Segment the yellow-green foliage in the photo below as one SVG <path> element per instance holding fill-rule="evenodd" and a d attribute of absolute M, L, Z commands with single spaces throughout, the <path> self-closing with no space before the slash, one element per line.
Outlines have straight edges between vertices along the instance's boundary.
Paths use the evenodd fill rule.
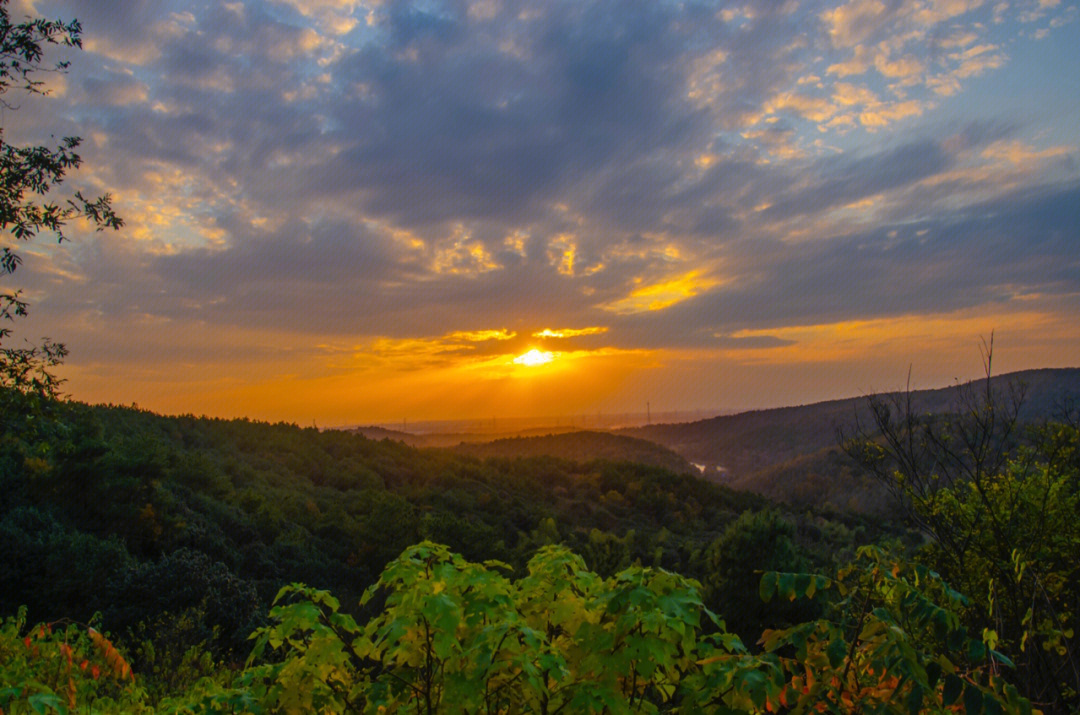
<path fill-rule="evenodd" d="M 815 598 L 827 603 L 827 616 L 788 629 L 763 633 L 760 653 L 752 653 L 702 605 L 698 583 L 661 569 L 632 567 L 605 580 L 587 569 L 582 559 L 563 547 L 546 546 L 533 557 L 523 577 L 511 581 L 504 563 L 472 563 L 436 543 L 425 542 L 406 550 L 364 595 L 363 605 L 376 613 L 364 624 L 341 612 L 339 602 L 328 593 L 295 583 L 280 590 L 268 624 L 251 635 L 255 645 L 247 666 L 228 688 L 207 677 L 184 692 L 156 704 L 160 712 L 325 713 L 660 713 L 866 712 L 871 713 L 1031 713 L 1031 707 L 1008 681 L 1009 660 L 963 627 L 958 612 L 968 602 L 925 566 L 905 563 L 867 546 L 855 561 L 832 576 L 768 572 L 759 587 L 765 600 Z M 148 697 L 122 656 L 100 633 L 77 625 L 55 632 L 38 625 L 25 634 L 21 617 L 7 620 L 0 639 L 1 712 L 134 712 L 151 710 Z"/>
<path fill-rule="evenodd" d="M 972 598 L 959 610 L 966 625 L 1010 653 L 1016 662 L 1016 680 L 1029 698 L 1050 710 L 1075 713 L 1080 704 L 1080 656 L 1075 643 L 1080 584 L 1080 431 L 1076 424 L 1050 424 L 1028 431 L 1026 442 L 1004 453 L 1003 438 L 988 425 L 1000 420 L 1001 407 L 991 402 L 976 405 L 965 421 L 959 418 L 955 423 L 932 422 L 892 429 L 887 447 L 865 442 L 863 448 L 881 455 L 879 470 L 932 539 L 918 557 Z M 918 440 L 922 441 L 919 450 L 899 451 Z M 1018 428 L 1006 421 L 1010 431 Z"/>
<path fill-rule="evenodd" d="M 148 712 L 143 691 L 126 660 L 106 637 L 92 628 L 76 624 L 39 624 L 26 629 L 24 608 L 16 617 L 6 619 L 0 628 L 0 713 L 94 712 L 99 713 L 123 713 Z"/>
<path fill-rule="evenodd" d="M 858 560 L 832 578 L 806 574 L 765 574 L 761 593 L 768 598 L 825 598 L 831 606 L 828 617 L 762 636 L 763 653 L 753 654 L 702 605 L 697 583 L 663 570 L 633 567 L 605 580 L 587 570 L 580 558 L 561 547 L 545 547 L 532 559 L 523 578 L 511 582 L 500 563 L 474 564 L 433 543 L 411 547 L 389 567 L 364 600 L 385 599 L 384 609 L 364 626 L 341 614 L 331 595 L 295 584 L 282 590 L 271 614 L 273 624 L 256 632 L 255 660 L 273 651 L 274 663 L 251 668 L 241 679 L 246 690 L 270 712 L 449 712 L 520 713 L 589 712 L 879 712 L 884 713 L 977 712 L 1030 712 L 1031 707 L 1003 677 L 1011 663 L 964 629 L 956 612 L 966 601 L 925 567 L 899 562 L 874 549 L 861 549 Z"/>

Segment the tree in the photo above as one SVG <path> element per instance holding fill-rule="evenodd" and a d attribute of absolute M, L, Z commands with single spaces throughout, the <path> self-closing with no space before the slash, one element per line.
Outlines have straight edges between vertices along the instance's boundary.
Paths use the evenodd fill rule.
<path fill-rule="evenodd" d="M 762 634 L 762 653 L 753 654 L 702 604 L 700 583 L 660 569 L 632 566 L 606 579 L 586 569 L 583 559 L 562 546 L 544 546 L 529 562 L 526 574 L 512 582 L 499 562 L 471 563 L 443 546 L 426 542 L 405 550 L 364 597 L 370 605 L 375 594 L 385 594 L 383 609 L 364 625 L 345 613 L 332 594 L 293 583 L 280 591 L 267 626 L 255 632 L 255 649 L 235 688 L 196 695 L 224 711 L 246 697 L 269 712 L 566 713 L 725 713 L 751 715 L 782 712 L 915 714 L 953 712 L 1031 714 L 1031 706 L 998 671 L 1009 667 L 1007 659 L 967 632 L 955 612 L 966 601 L 928 568 L 896 560 L 878 549 L 866 547 L 833 578 L 821 575 L 768 572 L 761 579 L 760 592 L 764 598 L 825 600 L 826 617 Z"/>
<path fill-rule="evenodd" d="M 84 219 L 98 230 L 120 228 L 124 221 L 114 213 L 108 193 L 92 200 L 78 191 L 57 199 L 57 188 L 63 183 L 68 172 L 79 168 L 83 160 L 76 151 L 82 140 L 78 137 L 63 137 L 57 146 L 17 146 L 6 142 L 0 125 L 0 230 L 10 234 L 15 241 L 29 241 L 42 232 L 52 233 L 62 242 L 65 238 L 64 228 L 73 220 Z M 41 73 L 66 71 L 69 62 L 61 61 L 50 67 L 45 64 L 44 53 L 49 45 L 81 48 L 81 26 L 77 20 L 65 21 L 28 18 L 19 24 L 11 21 L 6 0 L 0 0 L 0 105 L 8 109 L 18 108 L 8 99 L 12 92 L 44 95 L 49 93 L 40 77 Z M 50 371 L 68 354 L 63 344 L 44 339 L 41 345 L 14 347 L 4 344 L 11 336 L 10 321 L 27 314 L 27 305 L 18 290 L 2 290 L 0 294 L 0 388 L 11 388 L 15 392 L 54 396 L 60 383 Z M 4 245 L 0 254 L 0 276 L 14 273 L 22 259 L 12 246 Z"/>
<path fill-rule="evenodd" d="M 744 511 L 706 550 L 707 574 L 703 580 L 711 592 L 710 608 L 723 616 L 728 627 L 745 640 L 752 642 L 765 628 L 785 621 L 795 622 L 814 615 L 813 605 L 806 602 L 767 603 L 758 597 L 758 586 L 762 571 L 798 572 L 810 566 L 794 544 L 795 526 L 774 510 Z"/>
<path fill-rule="evenodd" d="M 868 399 L 872 423 L 844 440 L 845 449 L 889 489 L 911 521 L 927 535 L 929 542 L 920 557 L 975 601 L 964 614 L 970 626 L 982 629 L 1015 659 L 1025 696 L 1049 711 L 1071 711 L 1080 705 L 1080 655 L 1074 643 L 1076 617 L 1080 614 L 1080 524 L 1075 517 L 1080 509 L 1080 473 L 1076 458 L 1080 432 L 1074 423 L 1025 428 L 1019 418 L 1025 388 L 991 380 L 992 338 L 984 350 L 985 380 L 958 386 L 953 410 L 943 415 L 920 414 L 909 391 L 896 396 L 875 396 Z"/>

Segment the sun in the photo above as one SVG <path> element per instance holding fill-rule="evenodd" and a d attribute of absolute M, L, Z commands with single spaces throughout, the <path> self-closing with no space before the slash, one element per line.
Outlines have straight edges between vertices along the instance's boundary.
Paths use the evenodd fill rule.
<path fill-rule="evenodd" d="M 554 358 L 553 352 L 543 351 L 534 348 L 514 358 L 512 363 L 529 367 L 533 367 L 545 364 L 551 362 Z"/>

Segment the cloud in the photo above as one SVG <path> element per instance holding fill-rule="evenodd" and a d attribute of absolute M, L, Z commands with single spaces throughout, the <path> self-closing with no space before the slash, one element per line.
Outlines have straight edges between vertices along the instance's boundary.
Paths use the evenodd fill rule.
<path fill-rule="evenodd" d="M 739 335 L 739 330 L 769 331 L 775 326 L 884 317 L 925 312 L 950 311 L 1008 302 L 1018 291 L 1048 295 L 1071 294 L 1080 277 L 1080 261 L 1069 248 L 1076 235 L 1070 223 L 1080 218 L 1080 184 L 1061 189 L 1024 191 L 933 219 L 882 226 L 875 230 L 804 243 L 780 253 L 767 250 L 741 258 L 742 269 L 731 280 L 685 304 L 673 307 L 663 319 L 677 325 L 709 325 L 720 334 Z"/>
<path fill-rule="evenodd" d="M 331 35 L 338 36 L 344 35 L 355 29 L 360 22 L 360 18 L 368 16 L 364 4 L 356 0 L 278 0 L 279 4 L 287 6 L 296 12 L 305 17 L 314 19 L 321 30 Z"/>
<path fill-rule="evenodd" d="M 887 105 L 876 104 L 870 106 L 858 116 L 860 121 L 865 127 L 884 127 L 891 123 L 908 117 L 921 115 L 925 109 L 924 105 L 915 99 L 902 102 L 898 102 Z"/>
<path fill-rule="evenodd" d="M 786 111 L 814 122 L 823 122 L 829 119 L 836 111 L 836 107 L 826 98 L 788 92 L 777 96 L 765 104 L 765 113 L 772 114 Z"/>
<path fill-rule="evenodd" d="M 864 157 L 844 156 L 819 160 L 805 171 L 806 180 L 793 189 L 776 195 L 768 208 L 761 213 L 768 219 L 788 219 L 794 216 L 813 215 L 888 191 L 900 189 L 946 169 L 953 160 L 937 142 L 924 140 L 907 144 L 885 152 Z"/>
<path fill-rule="evenodd" d="M 861 105 L 870 105 L 877 104 L 879 100 L 876 94 L 867 88 L 844 82 L 837 82 L 833 87 L 833 98 L 836 103 L 846 106 Z"/>
<path fill-rule="evenodd" d="M 196 19 L 191 12 L 181 9 L 172 12 L 164 9 L 161 4 L 144 0 L 134 0 L 123 4 L 101 3 L 90 0 L 71 2 L 71 16 L 78 17 L 85 30 L 84 47 L 90 52 L 102 55 L 110 60 L 136 66 L 148 65 L 161 57 L 161 47 L 188 35 Z"/>
<path fill-rule="evenodd" d="M 829 64 L 826 70 L 827 75 L 835 75 L 840 78 L 864 74 L 871 65 L 873 59 L 870 53 L 870 48 L 865 45 L 858 45 L 853 48 L 852 54 L 846 61 Z"/>
<path fill-rule="evenodd" d="M 878 53 L 874 59 L 874 66 L 884 77 L 906 79 L 920 76 L 925 68 L 924 62 L 909 55 L 893 58 L 884 53 Z"/>
<path fill-rule="evenodd" d="M 515 332 L 504 329 L 500 329 L 494 330 L 491 329 L 487 330 L 465 331 L 456 331 L 449 334 L 450 338 L 474 342 L 485 342 L 491 340 L 510 340 L 516 336 Z"/>
<path fill-rule="evenodd" d="M 61 258 L 35 260 L 18 274 L 44 313 L 79 336 L 81 353 L 104 370 L 134 340 L 109 326 L 135 323 L 155 333 L 150 352 L 164 360 L 183 334 L 212 352 L 255 356 L 278 369 L 307 358 L 337 365 L 384 365 L 415 349 L 415 366 L 522 352 L 571 340 L 583 350 L 773 350 L 796 338 L 771 329 L 985 305 L 1037 294 L 1047 301 L 1075 292 L 1075 263 L 1054 236 L 1069 236 L 1062 203 L 1074 195 L 1079 153 L 1068 83 L 1043 61 L 1057 47 L 1016 34 L 1019 8 L 950 0 L 860 0 L 832 5 L 756 4 L 725 10 L 706 4 L 501 0 L 355 3 L 347 0 L 129 3 L 122 13 L 106 2 L 42 0 L 42 12 L 82 18 L 88 51 L 74 58 L 66 95 L 36 100 L 5 116 L 5 141 L 81 133 L 86 139 L 80 185 L 112 191 L 128 225 L 122 235 L 79 234 Z M 1040 8 L 1040 28 L 1065 23 L 1076 13 L 1065 4 Z M 970 255 L 990 284 L 953 278 Z M 1039 100 L 1037 114 L 1010 100 L 1019 85 Z M 186 343 L 174 349 L 191 366 L 208 357 Z M 1039 244 L 1035 256 L 1023 255 L 1029 235 Z"/>
<path fill-rule="evenodd" d="M 849 47 L 857 44 L 872 35 L 879 27 L 888 10 L 886 5 L 880 0 L 855 0 L 823 12 L 822 17 L 833 45 L 839 47 Z"/>
<path fill-rule="evenodd" d="M 554 329 L 546 328 L 537 332 L 533 333 L 533 337 L 546 338 L 555 338 L 559 339 L 601 334 L 608 331 L 608 327 L 598 326 L 582 328 L 573 329 L 575 328 Z"/>
<path fill-rule="evenodd" d="M 702 275 L 700 271 L 692 271 L 688 273 L 655 283 L 637 286 L 626 296 L 603 306 L 603 308 L 617 314 L 631 314 L 649 311 L 661 311 L 707 290 L 716 284 L 715 279 Z"/>
<path fill-rule="evenodd" d="M 87 78 L 83 83 L 82 89 L 86 96 L 85 102 L 110 106 L 122 106 L 146 102 L 149 96 L 149 87 L 145 84 L 128 75 L 120 75 L 105 80 L 97 78 Z"/>

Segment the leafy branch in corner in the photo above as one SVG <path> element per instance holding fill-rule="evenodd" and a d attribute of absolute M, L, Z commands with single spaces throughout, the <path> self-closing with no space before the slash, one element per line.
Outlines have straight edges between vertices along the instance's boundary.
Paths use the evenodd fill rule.
<path fill-rule="evenodd" d="M 65 228 L 71 221 L 84 220 L 97 230 L 121 228 L 123 221 L 114 211 L 109 193 L 92 199 L 79 191 L 57 200 L 54 195 L 69 173 L 79 168 L 83 161 L 77 150 L 81 142 L 80 137 L 63 137 L 58 146 L 19 146 L 6 142 L 0 126 L 0 229 L 19 241 L 29 241 L 42 232 L 52 232 L 60 242 L 65 239 Z M 48 90 L 38 74 L 44 72 L 65 72 L 70 64 L 62 60 L 51 67 L 44 65 L 45 50 L 49 45 L 82 48 L 80 22 L 32 18 L 16 23 L 11 22 L 6 0 L 0 0 L 0 105 L 13 111 L 18 108 L 6 99 L 10 91 L 22 91 L 29 94 L 48 95 Z M 4 344 L 13 333 L 8 322 L 27 315 L 27 306 L 19 290 L 2 290 L 0 294 L 0 375 L 0 387 L 26 393 L 54 396 L 61 381 L 51 373 L 68 353 L 63 344 L 44 339 L 41 344 L 15 348 Z M 0 249 L 0 276 L 11 274 L 23 263 L 21 257 L 10 244 Z"/>

